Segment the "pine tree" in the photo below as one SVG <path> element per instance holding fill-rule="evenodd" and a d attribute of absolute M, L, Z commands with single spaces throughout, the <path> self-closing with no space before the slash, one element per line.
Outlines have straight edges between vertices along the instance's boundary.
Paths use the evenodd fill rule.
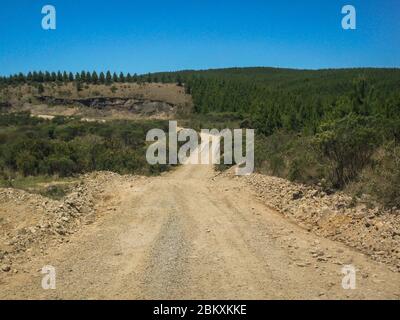
<path fill-rule="evenodd" d="M 43 82 L 44 80 L 44 75 L 42 71 L 41 70 L 38 74 L 38 80 L 39 82 Z"/>
<path fill-rule="evenodd" d="M 92 74 L 89 72 L 87 72 L 86 75 L 86 83 L 92 83 Z"/>
<path fill-rule="evenodd" d="M 81 81 L 84 83 L 87 81 L 86 74 L 86 72 L 85 71 L 81 71 L 80 76 Z"/>
<path fill-rule="evenodd" d="M 91 81 L 91 83 L 96 84 L 98 84 L 99 79 L 96 71 L 93 71 Z"/>
<path fill-rule="evenodd" d="M 133 82 L 132 81 L 132 77 L 130 73 L 128 73 L 126 77 L 126 81 L 129 83 Z"/>
<path fill-rule="evenodd" d="M 104 84 L 105 82 L 105 76 L 104 72 L 100 72 L 99 77 L 99 82 L 100 84 Z"/>
<path fill-rule="evenodd" d="M 113 76 L 113 82 L 118 82 L 118 77 L 116 73 L 114 71 Z"/>
<path fill-rule="evenodd" d="M 66 82 L 64 83 L 68 82 L 68 75 L 66 71 L 64 71 L 63 74 L 63 82 Z"/>
<path fill-rule="evenodd" d="M 106 76 L 106 83 L 107 85 L 111 85 L 112 81 L 112 76 L 110 71 L 107 71 Z"/>
<path fill-rule="evenodd" d="M 45 82 L 50 82 L 51 80 L 51 76 L 50 72 L 46 71 L 44 77 Z"/>
<path fill-rule="evenodd" d="M 26 82 L 26 79 L 24 74 L 20 72 L 18 75 L 18 83 L 19 83 L 21 84 Z"/>
<path fill-rule="evenodd" d="M 182 79 L 180 74 L 177 75 L 177 80 L 176 81 L 178 86 L 182 86 Z"/>
<path fill-rule="evenodd" d="M 62 82 L 63 81 L 63 77 L 61 72 L 59 70 L 57 73 L 57 82 Z"/>

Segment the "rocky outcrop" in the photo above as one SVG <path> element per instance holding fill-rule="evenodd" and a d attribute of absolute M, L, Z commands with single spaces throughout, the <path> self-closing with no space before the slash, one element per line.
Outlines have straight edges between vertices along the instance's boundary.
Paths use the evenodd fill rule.
<path fill-rule="evenodd" d="M 49 96 L 40 96 L 36 97 L 39 102 L 50 105 L 75 106 L 79 106 L 103 110 L 112 110 L 110 109 L 128 111 L 138 114 L 148 115 L 147 116 L 161 113 L 170 114 L 175 113 L 177 108 L 176 106 L 164 101 L 159 101 L 136 98 L 106 97 L 98 97 L 79 99 L 56 98 Z"/>

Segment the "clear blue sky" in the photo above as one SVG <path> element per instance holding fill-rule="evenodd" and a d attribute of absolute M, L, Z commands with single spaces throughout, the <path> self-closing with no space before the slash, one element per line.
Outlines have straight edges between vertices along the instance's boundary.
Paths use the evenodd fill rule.
<path fill-rule="evenodd" d="M 261 0 L 236 1 L 232 0 L 117 0 L 111 1 L 91 0 L 2 0 L 0 4 L 0 74 L 44 70 L 54 71 L 106 70 L 141 73 L 185 69 L 199 69 L 238 66 L 269 66 L 298 68 L 367 67 L 400 67 L 400 0 L 281 0 L 277 1 Z M 47 4 L 53 4 L 57 10 L 57 30 L 47 32 L 41 28 L 41 7 Z M 357 31 L 346 31 L 341 28 L 341 7 L 346 4 L 353 4 L 357 10 Z"/>

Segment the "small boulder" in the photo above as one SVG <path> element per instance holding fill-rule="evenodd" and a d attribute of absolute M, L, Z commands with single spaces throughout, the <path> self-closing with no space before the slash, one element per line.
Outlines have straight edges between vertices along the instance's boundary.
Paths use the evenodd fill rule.
<path fill-rule="evenodd" d="M 292 194 L 292 199 L 294 200 L 298 200 L 302 198 L 303 198 L 304 195 L 302 191 L 297 191 Z"/>
<path fill-rule="evenodd" d="M 3 272 L 9 272 L 11 269 L 12 268 L 8 265 L 3 265 L 1 269 L 2 269 Z"/>

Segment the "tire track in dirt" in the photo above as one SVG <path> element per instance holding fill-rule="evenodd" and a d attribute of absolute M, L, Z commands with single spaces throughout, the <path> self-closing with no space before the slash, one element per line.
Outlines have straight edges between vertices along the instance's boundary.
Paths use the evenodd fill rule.
<path fill-rule="evenodd" d="M 21 273 L 5 277 L 1 282 L 0 298 L 53 299 L 321 299 L 400 299 L 400 276 L 365 256 L 339 243 L 316 236 L 297 226 L 263 204 L 256 196 L 240 179 L 216 178 L 211 166 L 186 165 L 162 176 L 139 181 L 129 180 L 117 186 L 113 185 L 111 192 L 117 195 L 116 210 L 109 213 L 100 198 L 96 215 L 100 218 L 92 225 L 84 226 L 81 231 L 71 236 L 69 243 L 64 243 L 20 266 Z M 44 291 L 40 285 L 42 275 L 38 270 L 47 263 L 57 267 L 57 290 Z M 342 278 L 341 269 L 344 264 L 354 264 L 357 268 L 357 290 L 349 291 L 341 287 Z M 324 253 L 324 259 L 312 255 L 317 245 Z"/>

